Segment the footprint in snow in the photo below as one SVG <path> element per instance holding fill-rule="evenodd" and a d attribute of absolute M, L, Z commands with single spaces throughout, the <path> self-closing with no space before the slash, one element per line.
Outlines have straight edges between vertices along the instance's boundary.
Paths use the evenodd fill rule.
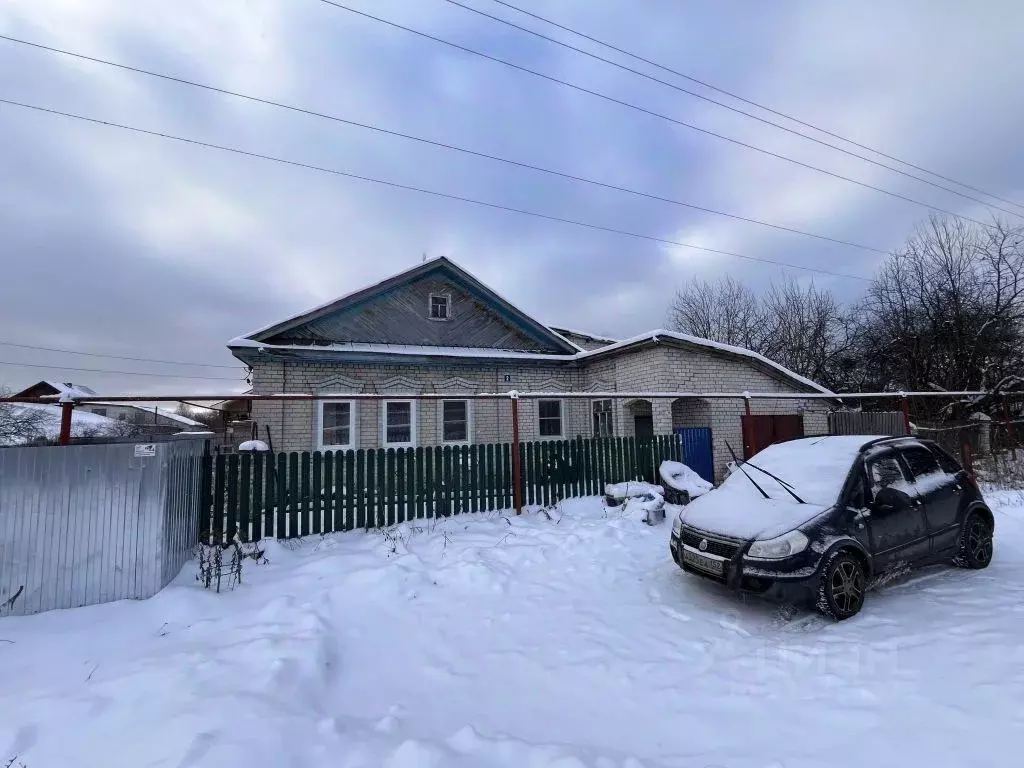
<path fill-rule="evenodd" d="M 737 624 L 723 619 L 718 622 L 720 627 L 724 629 L 729 630 L 745 637 L 751 637 L 751 632 Z"/>
<path fill-rule="evenodd" d="M 667 606 L 661 606 L 660 610 L 665 615 L 669 617 L 680 621 L 687 622 L 691 621 L 691 617 L 674 609 Z"/>

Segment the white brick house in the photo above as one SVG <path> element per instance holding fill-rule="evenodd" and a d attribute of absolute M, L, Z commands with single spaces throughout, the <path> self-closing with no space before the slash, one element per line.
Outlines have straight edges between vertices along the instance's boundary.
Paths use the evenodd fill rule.
<path fill-rule="evenodd" d="M 230 341 L 231 352 L 252 368 L 253 393 L 314 393 L 339 395 L 326 401 L 254 401 L 251 414 L 263 435 L 268 427 L 276 450 L 346 449 L 510 441 L 511 411 L 508 400 L 462 400 L 459 393 L 523 391 L 536 392 L 828 392 L 820 386 L 748 350 L 661 330 L 616 342 L 576 331 L 557 332 L 530 317 L 443 256 L 303 314 Z M 619 435 L 666 434 L 679 427 L 710 427 L 714 436 L 715 474 L 720 475 L 728 460 L 727 441 L 740 452 L 742 400 L 613 398 L 561 399 L 554 395 L 549 399 L 519 401 L 521 440 Z M 753 400 L 753 413 L 801 413 L 806 434 L 825 433 L 828 401 L 811 399 Z M 371 393 L 394 396 L 382 401 L 346 400 L 344 394 Z M 414 401 L 409 396 L 427 393 L 451 393 L 452 400 Z"/>

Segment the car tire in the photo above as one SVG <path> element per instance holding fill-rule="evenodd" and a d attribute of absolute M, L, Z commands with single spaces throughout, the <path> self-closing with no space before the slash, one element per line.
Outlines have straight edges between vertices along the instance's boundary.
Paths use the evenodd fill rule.
<path fill-rule="evenodd" d="M 962 529 L 958 551 L 954 561 L 957 566 L 973 569 L 980 569 L 985 568 L 990 564 L 993 553 L 993 527 L 989 520 L 980 512 L 975 511 L 970 514 L 965 521 Z"/>
<path fill-rule="evenodd" d="M 864 565 L 857 557 L 847 550 L 841 550 L 832 554 L 821 569 L 821 573 L 816 606 L 824 614 L 838 621 L 849 618 L 858 613 L 863 605 L 867 584 L 867 579 Z"/>

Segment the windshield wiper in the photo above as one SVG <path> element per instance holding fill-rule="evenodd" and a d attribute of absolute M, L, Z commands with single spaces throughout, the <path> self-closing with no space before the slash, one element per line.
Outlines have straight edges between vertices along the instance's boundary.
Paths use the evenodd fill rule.
<path fill-rule="evenodd" d="M 767 471 L 748 460 L 737 464 L 741 467 L 745 464 L 759 471 L 778 482 L 786 492 L 790 494 L 798 503 L 803 504 L 807 503 L 802 498 L 795 493 L 794 488 L 791 484 L 786 481 Z M 739 461 L 730 445 L 726 440 L 726 444 L 735 461 Z"/>
<path fill-rule="evenodd" d="M 740 462 L 730 444 L 726 439 L 725 443 L 737 467 L 763 496 L 765 498 L 771 500 L 771 498 L 753 479 L 743 468 L 743 462 Z"/>

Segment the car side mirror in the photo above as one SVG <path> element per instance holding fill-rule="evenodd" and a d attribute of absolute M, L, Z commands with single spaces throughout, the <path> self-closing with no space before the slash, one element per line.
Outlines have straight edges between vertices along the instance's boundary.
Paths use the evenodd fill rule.
<path fill-rule="evenodd" d="M 886 487 L 881 489 L 875 494 L 874 507 L 876 512 L 884 514 L 891 513 L 903 510 L 910 506 L 910 497 L 906 493 L 891 487 Z"/>

